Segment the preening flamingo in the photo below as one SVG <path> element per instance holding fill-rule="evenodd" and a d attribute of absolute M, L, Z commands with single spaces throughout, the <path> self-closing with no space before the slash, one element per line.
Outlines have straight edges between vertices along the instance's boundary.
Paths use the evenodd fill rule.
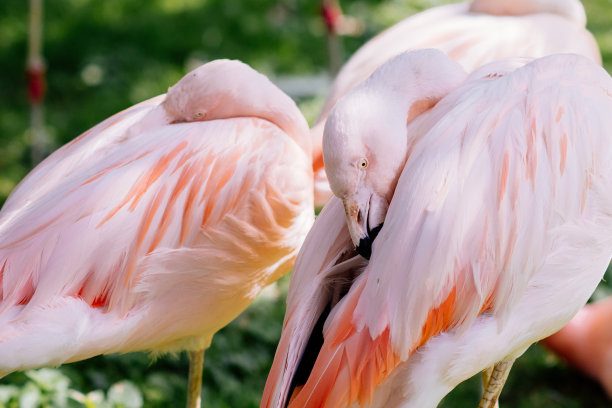
<path fill-rule="evenodd" d="M 583 7 L 579 0 L 475 0 L 470 3 L 459 3 L 433 8 L 409 17 L 374 37 L 360 48 L 343 67 L 335 80 L 322 110 L 311 131 L 313 139 L 313 168 L 315 172 L 315 203 L 322 206 L 331 195 L 324 168 L 321 144 L 325 121 L 338 99 L 364 80 L 378 67 L 392 57 L 405 51 L 429 48 L 439 49 L 447 54 L 469 72 L 482 65 L 502 58 L 519 56 L 540 57 L 557 53 L 576 53 L 586 56 L 601 64 L 601 58 L 595 39 L 585 27 L 586 17 Z"/>
<path fill-rule="evenodd" d="M 143 350 L 168 351 L 189 350 L 193 361 L 200 361 L 215 332 L 227 324 L 252 302 L 261 289 L 288 272 L 314 219 L 311 149 L 307 123 L 293 102 L 264 76 L 238 61 L 221 60 L 208 63 L 186 75 L 167 94 L 149 100 L 109 118 L 52 154 L 31 172 L 11 194 L 0 214 L 0 375 L 28 368 L 72 362 L 99 354 Z M 200 392 L 201 365 L 190 370 L 190 390 Z M 199 394 L 191 394 L 190 405 L 199 404 Z"/>
<path fill-rule="evenodd" d="M 291 282 L 283 331 L 263 396 L 261 407 L 434 407 L 458 383 L 491 366 L 496 366 L 490 385 L 502 384 L 508 368 L 532 343 L 558 330 L 583 306 L 602 277 L 612 253 L 612 147 L 609 124 L 612 111 L 612 79 L 599 65 L 579 55 L 556 55 L 535 60 L 513 59 L 488 64 L 469 75 L 455 62 L 437 50 L 424 50 L 402 54 L 383 65 L 370 78 L 338 101 L 327 123 L 323 142 L 326 170 L 335 195 L 321 212 L 298 255 Z M 493 407 L 501 388 L 487 388 L 480 407 Z M 355 244 L 368 259 L 356 255 Z"/>

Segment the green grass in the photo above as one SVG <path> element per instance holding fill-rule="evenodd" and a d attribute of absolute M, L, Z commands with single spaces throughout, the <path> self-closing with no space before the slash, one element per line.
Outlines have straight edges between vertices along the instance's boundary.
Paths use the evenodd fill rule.
<path fill-rule="evenodd" d="M 306 75 L 325 72 L 327 68 L 326 38 L 318 13 L 318 0 L 151 0 L 146 2 L 133 0 L 56 0 L 45 2 L 45 36 L 44 51 L 48 69 L 48 91 L 45 103 L 47 127 L 53 146 L 58 147 L 110 115 L 135 103 L 163 92 L 194 65 L 218 58 L 238 58 L 269 75 Z M 140 400 L 148 407 L 183 406 L 186 386 L 187 360 L 185 355 L 151 357 L 143 352 L 120 356 L 102 356 L 56 369 L 14 374 L 0 380 L 0 407 L 71 406 L 138 406 Z M 259 298 L 247 311 L 216 335 L 206 355 L 204 378 L 204 407 L 257 407 L 280 333 L 288 278 L 278 285 L 280 296 Z M 29 169 L 28 105 L 24 86 L 27 25 L 27 2 L 23 0 L 3 0 L 0 4 L 0 163 L 0 204 Z M 602 407 L 611 405 L 599 386 L 536 345 L 515 364 L 501 398 L 502 407 Z M 346 57 L 383 28 L 412 13 L 447 2 L 438 0 L 363 0 L 343 3 L 346 12 L 365 22 L 365 31 L 360 37 L 343 39 Z M 584 0 L 590 26 L 601 47 L 605 68 L 612 69 L 612 6 L 608 0 Z M 476 407 L 480 391 L 479 378 L 471 378 L 443 400 L 442 407 Z M 322 97 L 297 101 L 311 121 L 318 112 Z M 601 286 L 597 296 L 610 294 L 607 286 Z"/>

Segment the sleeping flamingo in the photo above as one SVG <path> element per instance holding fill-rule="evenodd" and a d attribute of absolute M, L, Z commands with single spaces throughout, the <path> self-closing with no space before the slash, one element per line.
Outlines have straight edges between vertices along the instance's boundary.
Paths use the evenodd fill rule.
<path fill-rule="evenodd" d="M 372 76 L 340 100 L 326 123 L 323 143 L 326 169 L 335 195 L 321 212 L 298 255 L 291 282 L 283 332 L 265 388 L 261 407 L 434 407 L 456 384 L 494 365 L 480 408 L 494 406 L 511 363 L 534 342 L 558 330 L 583 306 L 602 277 L 612 253 L 612 147 L 609 122 L 612 111 L 612 79 L 599 65 L 581 55 L 556 55 L 535 60 L 511 59 L 485 65 L 468 76 L 457 63 L 435 49 L 403 53 L 380 67 Z"/>
<path fill-rule="evenodd" d="M 199 406 L 203 353 L 215 332 L 230 322 L 252 302 L 261 289 L 288 272 L 314 218 L 311 150 L 307 123 L 292 100 L 261 75 L 239 61 L 218 60 L 194 69 L 164 95 L 153 98 L 107 119 L 48 157 L 19 184 L 0 211 L 0 376 L 18 370 L 85 359 L 98 354 L 142 350 L 169 351 L 190 350 L 189 406 Z"/>
<path fill-rule="evenodd" d="M 313 167 L 315 174 L 315 203 L 322 206 L 331 195 L 323 164 L 322 143 L 323 129 L 328 115 L 338 99 L 364 80 L 378 67 L 390 58 L 408 50 L 431 48 L 442 50 L 469 72 L 482 65 L 502 58 L 519 56 L 540 57 L 556 53 L 576 53 L 589 57 L 600 64 L 601 58 L 597 45 L 591 33 L 585 29 L 586 16 L 580 0 L 475 0 L 470 3 L 451 4 L 430 9 L 405 19 L 374 37 L 359 49 L 342 68 L 334 82 L 323 108 L 311 132 L 313 139 Z"/>

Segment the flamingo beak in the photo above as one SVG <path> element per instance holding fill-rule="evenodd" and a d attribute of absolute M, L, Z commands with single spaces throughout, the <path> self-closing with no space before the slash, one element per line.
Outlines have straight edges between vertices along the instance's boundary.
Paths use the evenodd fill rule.
<path fill-rule="evenodd" d="M 357 252 L 365 258 L 369 260 L 372 252 L 372 244 L 382 227 L 388 205 L 385 200 L 375 194 L 359 192 L 350 196 L 343 200 L 344 207 L 347 218 L 347 224 L 352 241 L 356 248 Z"/>

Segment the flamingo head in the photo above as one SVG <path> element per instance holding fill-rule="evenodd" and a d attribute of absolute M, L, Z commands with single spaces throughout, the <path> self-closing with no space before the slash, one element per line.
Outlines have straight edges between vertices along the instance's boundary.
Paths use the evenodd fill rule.
<path fill-rule="evenodd" d="M 365 81 L 338 101 L 326 122 L 323 139 L 323 152 L 325 167 L 332 192 L 343 201 L 350 235 L 357 251 L 368 260 L 372 250 L 372 243 L 382 226 L 399 178 L 405 164 L 412 136 L 407 131 L 407 124 L 429 109 L 465 79 L 466 73 L 460 66 L 438 50 L 420 50 L 401 54 L 381 66 Z"/>

